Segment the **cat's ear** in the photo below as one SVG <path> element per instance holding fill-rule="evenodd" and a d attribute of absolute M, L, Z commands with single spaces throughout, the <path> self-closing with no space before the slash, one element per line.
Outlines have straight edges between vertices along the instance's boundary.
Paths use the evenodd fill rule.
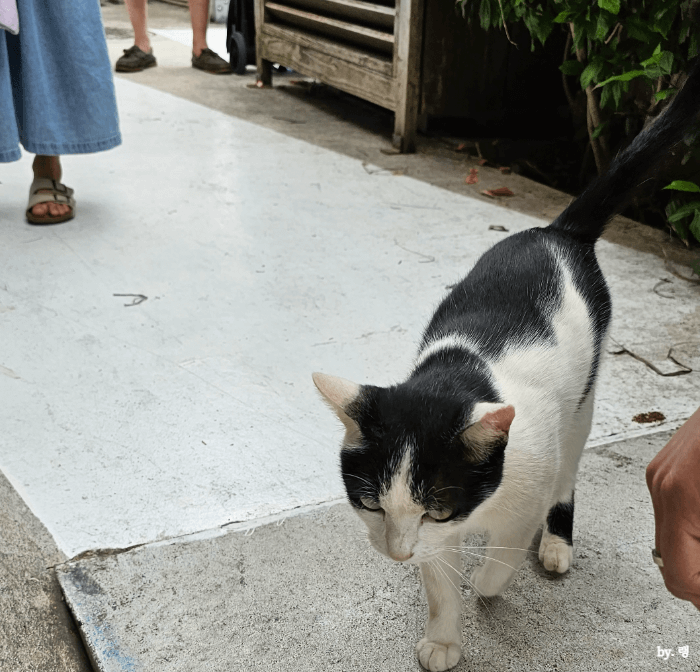
<path fill-rule="evenodd" d="M 359 435 L 359 426 L 353 418 L 353 406 L 360 396 L 361 386 L 346 379 L 321 373 L 313 373 L 312 377 L 316 387 L 344 425 L 351 436 Z"/>
<path fill-rule="evenodd" d="M 485 461 L 495 450 L 504 448 L 507 443 L 511 425 L 515 416 L 515 410 L 512 405 L 481 402 L 475 405 L 469 420 L 468 426 L 461 434 L 461 439 L 465 446 L 467 461 L 478 463 Z"/>

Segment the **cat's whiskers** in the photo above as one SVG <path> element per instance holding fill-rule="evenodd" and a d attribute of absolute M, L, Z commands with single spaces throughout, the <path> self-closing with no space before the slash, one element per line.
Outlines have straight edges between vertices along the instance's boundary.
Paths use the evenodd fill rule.
<path fill-rule="evenodd" d="M 469 551 L 458 549 L 443 549 L 446 551 L 455 553 L 459 553 L 476 557 L 481 558 L 485 558 L 492 561 L 497 562 L 510 568 L 515 571 L 517 571 L 517 568 L 505 562 L 484 554 L 480 554 Z"/>
<path fill-rule="evenodd" d="M 489 546 L 448 546 L 442 547 L 449 550 L 470 549 L 479 549 L 510 550 L 517 550 L 524 551 L 528 553 L 538 554 L 538 552 L 530 549 L 515 547 Z"/>
<path fill-rule="evenodd" d="M 469 585 L 471 589 L 481 602 L 489 614 L 489 616 L 493 616 L 493 615 L 486 602 L 469 578 L 466 574 L 449 564 L 444 558 L 437 556 L 437 560 L 447 566 L 452 570 L 463 580 Z M 461 590 L 461 587 L 457 588 L 447 575 L 444 569 L 441 570 L 443 574 L 455 588 L 460 595 L 461 599 L 464 600 Z"/>

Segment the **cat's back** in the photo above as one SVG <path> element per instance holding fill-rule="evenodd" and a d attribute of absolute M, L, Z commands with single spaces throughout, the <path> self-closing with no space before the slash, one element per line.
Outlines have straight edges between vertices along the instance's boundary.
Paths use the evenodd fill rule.
<path fill-rule="evenodd" d="M 457 284 L 437 308 L 424 334 L 422 349 L 432 342 L 451 334 L 460 334 L 465 341 L 474 343 L 481 354 L 489 359 L 496 359 L 506 350 L 535 343 L 552 343 L 554 338 L 552 320 L 560 308 L 568 281 L 583 295 L 587 306 L 606 288 L 592 246 L 583 245 L 549 229 L 534 228 L 508 237 L 487 251 L 463 280 Z"/>
<path fill-rule="evenodd" d="M 610 311 L 608 291 L 591 245 L 581 243 L 558 231 L 535 228 L 509 237 L 486 252 L 467 275 L 440 304 L 426 330 L 420 353 L 434 352 L 444 347 L 460 347 L 472 351 L 488 362 L 500 389 L 517 388 L 519 395 L 543 393 L 577 401 L 588 385 L 597 362 L 600 345 L 609 321 Z"/>

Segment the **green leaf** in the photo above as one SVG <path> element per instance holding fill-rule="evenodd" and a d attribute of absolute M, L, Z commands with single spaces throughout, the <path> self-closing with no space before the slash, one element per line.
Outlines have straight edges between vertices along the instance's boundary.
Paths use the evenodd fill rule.
<path fill-rule="evenodd" d="M 700 47 L 700 41 L 698 37 L 697 33 L 692 33 L 689 41 L 688 52 L 688 60 L 695 58 L 700 52 L 699 45 Z"/>
<path fill-rule="evenodd" d="M 491 27 L 491 0 L 481 0 L 479 11 L 480 23 L 482 29 L 487 30 Z"/>
<path fill-rule="evenodd" d="M 609 85 L 612 90 L 615 104 L 615 110 L 618 110 L 620 107 L 623 91 L 623 87 L 624 85 L 620 82 L 614 82 Z"/>
<path fill-rule="evenodd" d="M 698 242 L 700 242 L 700 211 L 696 211 L 694 218 L 688 228 Z"/>
<path fill-rule="evenodd" d="M 607 120 L 596 127 L 591 135 L 591 140 L 598 138 L 608 124 Z"/>
<path fill-rule="evenodd" d="M 700 193 L 700 186 L 694 183 L 689 181 L 675 180 L 668 185 L 663 188 L 673 190 L 688 192 Z"/>
<path fill-rule="evenodd" d="M 646 23 L 636 16 L 632 15 L 628 20 L 625 26 L 625 30 L 630 38 L 637 40 L 643 43 L 647 43 L 655 37 L 652 32 L 646 24 Z"/>
<path fill-rule="evenodd" d="M 700 276 L 700 260 L 691 263 L 691 269 L 692 267 L 694 273 Z"/>
<path fill-rule="evenodd" d="M 568 60 L 563 62 L 559 68 L 563 74 L 571 76 L 576 76 L 580 75 L 584 68 L 583 64 L 576 60 Z"/>
<path fill-rule="evenodd" d="M 581 75 L 580 80 L 582 89 L 586 89 L 597 78 L 604 66 L 603 60 L 595 60 L 586 66 Z"/>
<path fill-rule="evenodd" d="M 676 222 L 685 218 L 691 214 L 693 214 L 700 209 L 700 201 L 694 201 L 679 208 L 672 214 L 668 215 L 667 218 L 669 222 Z"/>
<path fill-rule="evenodd" d="M 619 14 L 620 8 L 620 0 L 598 0 L 598 5 L 599 7 L 608 11 L 615 15 Z"/>
<path fill-rule="evenodd" d="M 667 97 L 676 93 L 676 89 L 668 88 L 670 89 L 665 89 L 660 91 L 655 94 L 655 100 L 659 101 L 662 100 L 666 99 Z"/>
<path fill-rule="evenodd" d="M 561 12 L 552 20 L 556 23 L 567 23 L 572 15 L 573 14 L 569 11 L 563 11 Z"/>
<path fill-rule="evenodd" d="M 603 42 L 606 38 L 611 27 L 614 22 L 614 18 L 609 14 L 605 12 L 600 12 L 597 19 L 594 39 L 597 41 Z"/>
<path fill-rule="evenodd" d="M 664 75 L 670 75 L 672 71 L 673 59 L 673 53 L 669 51 L 663 51 L 657 65 Z"/>
<path fill-rule="evenodd" d="M 641 62 L 640 65 L 646 68 L 651 67 L 658 64 L 660 60 L 662 55 L 661 48 L 661 43 L 659 43 L 653 53 L 651 57 Z"/>
<path fill-rule="evenodd" d="M 689 233 L 687 225 L 681 222 L 675 222 L 671 225 L 681 239 L 686 242 L 688 241 L 689 237 Z"/>
<path fill-rule="evenodd" d="M 603 86 L 611 82 L 627 82 L 637 77 L 642 76 L 648 76 L 647 71 L 643 70 L 634 70 L 628 72 L 621 75 L 614 76 L 607 79 L 602 82 L 598 83 L 597 87 Z M 583 79 L 582 81 L 582 87 L 583 85 Z"/>
<path fill-rule="evenodd" d="M 657 14 L 653 23 L 653 29 L 660 34 L 666 39 L 674 21 L 676 16 L 677 10 L 675 7 L 670 7 L 666 6 L 662 11 Z"/>

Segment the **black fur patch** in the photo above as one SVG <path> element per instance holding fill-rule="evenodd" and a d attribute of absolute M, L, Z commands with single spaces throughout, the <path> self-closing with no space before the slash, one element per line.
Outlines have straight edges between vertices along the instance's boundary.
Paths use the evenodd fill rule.
<path fill-rule="evenodd" d="M 573 545 L 573 527 L 574 505 L 573 493 L 570 502 L 555 504 L 550 510 L 547 517 L 547 528 L 550 533 L 558 536 L 566 541 L 568 545 Z"/>
<path fill-rule="evenodd" d="M 390 486 L 391 480 L 402 461 L 407 446 L 411 447 L 411 479 L 413 499 L 429 509 L 440 509 L 453 511 L 448 520 L 466 517 L 497 488 L 501 481 L 505 452 L 505 442 L 496 442 L 485 460 L 474 462 L 460 438 L 475 404 L 482 401 L 499 402 L 498 397 L 482 364 L 472 354 L 457 349 L 438 353 L 420 366 L 405 383 L 388 388 L 366 386 L 352 409 L 353 418 L 359 423 L 363 439 L 360 448 L 341 451 L 342 473 L 349 499 L 354 506 L 360 507 L 360 497 L 376 498 Z"/>
<path fill-rule="evenodd" d="M 553 342 L 554 335 L 551 323 L 551 314 L 560 304 L 563 285 L 558 263 L 545 243 L 548 237 L 544 229 L 532 229 L 508 237 L 486 252 L 477 262 L 473 269 L 450 293 L 439 306 L 425 332 L 421 348 L 447 334 L 458 333 L 478 344 L 481 352 L 488 358 L 497 358 L 504 349 L 536 340 L 543 342 Z"/>

